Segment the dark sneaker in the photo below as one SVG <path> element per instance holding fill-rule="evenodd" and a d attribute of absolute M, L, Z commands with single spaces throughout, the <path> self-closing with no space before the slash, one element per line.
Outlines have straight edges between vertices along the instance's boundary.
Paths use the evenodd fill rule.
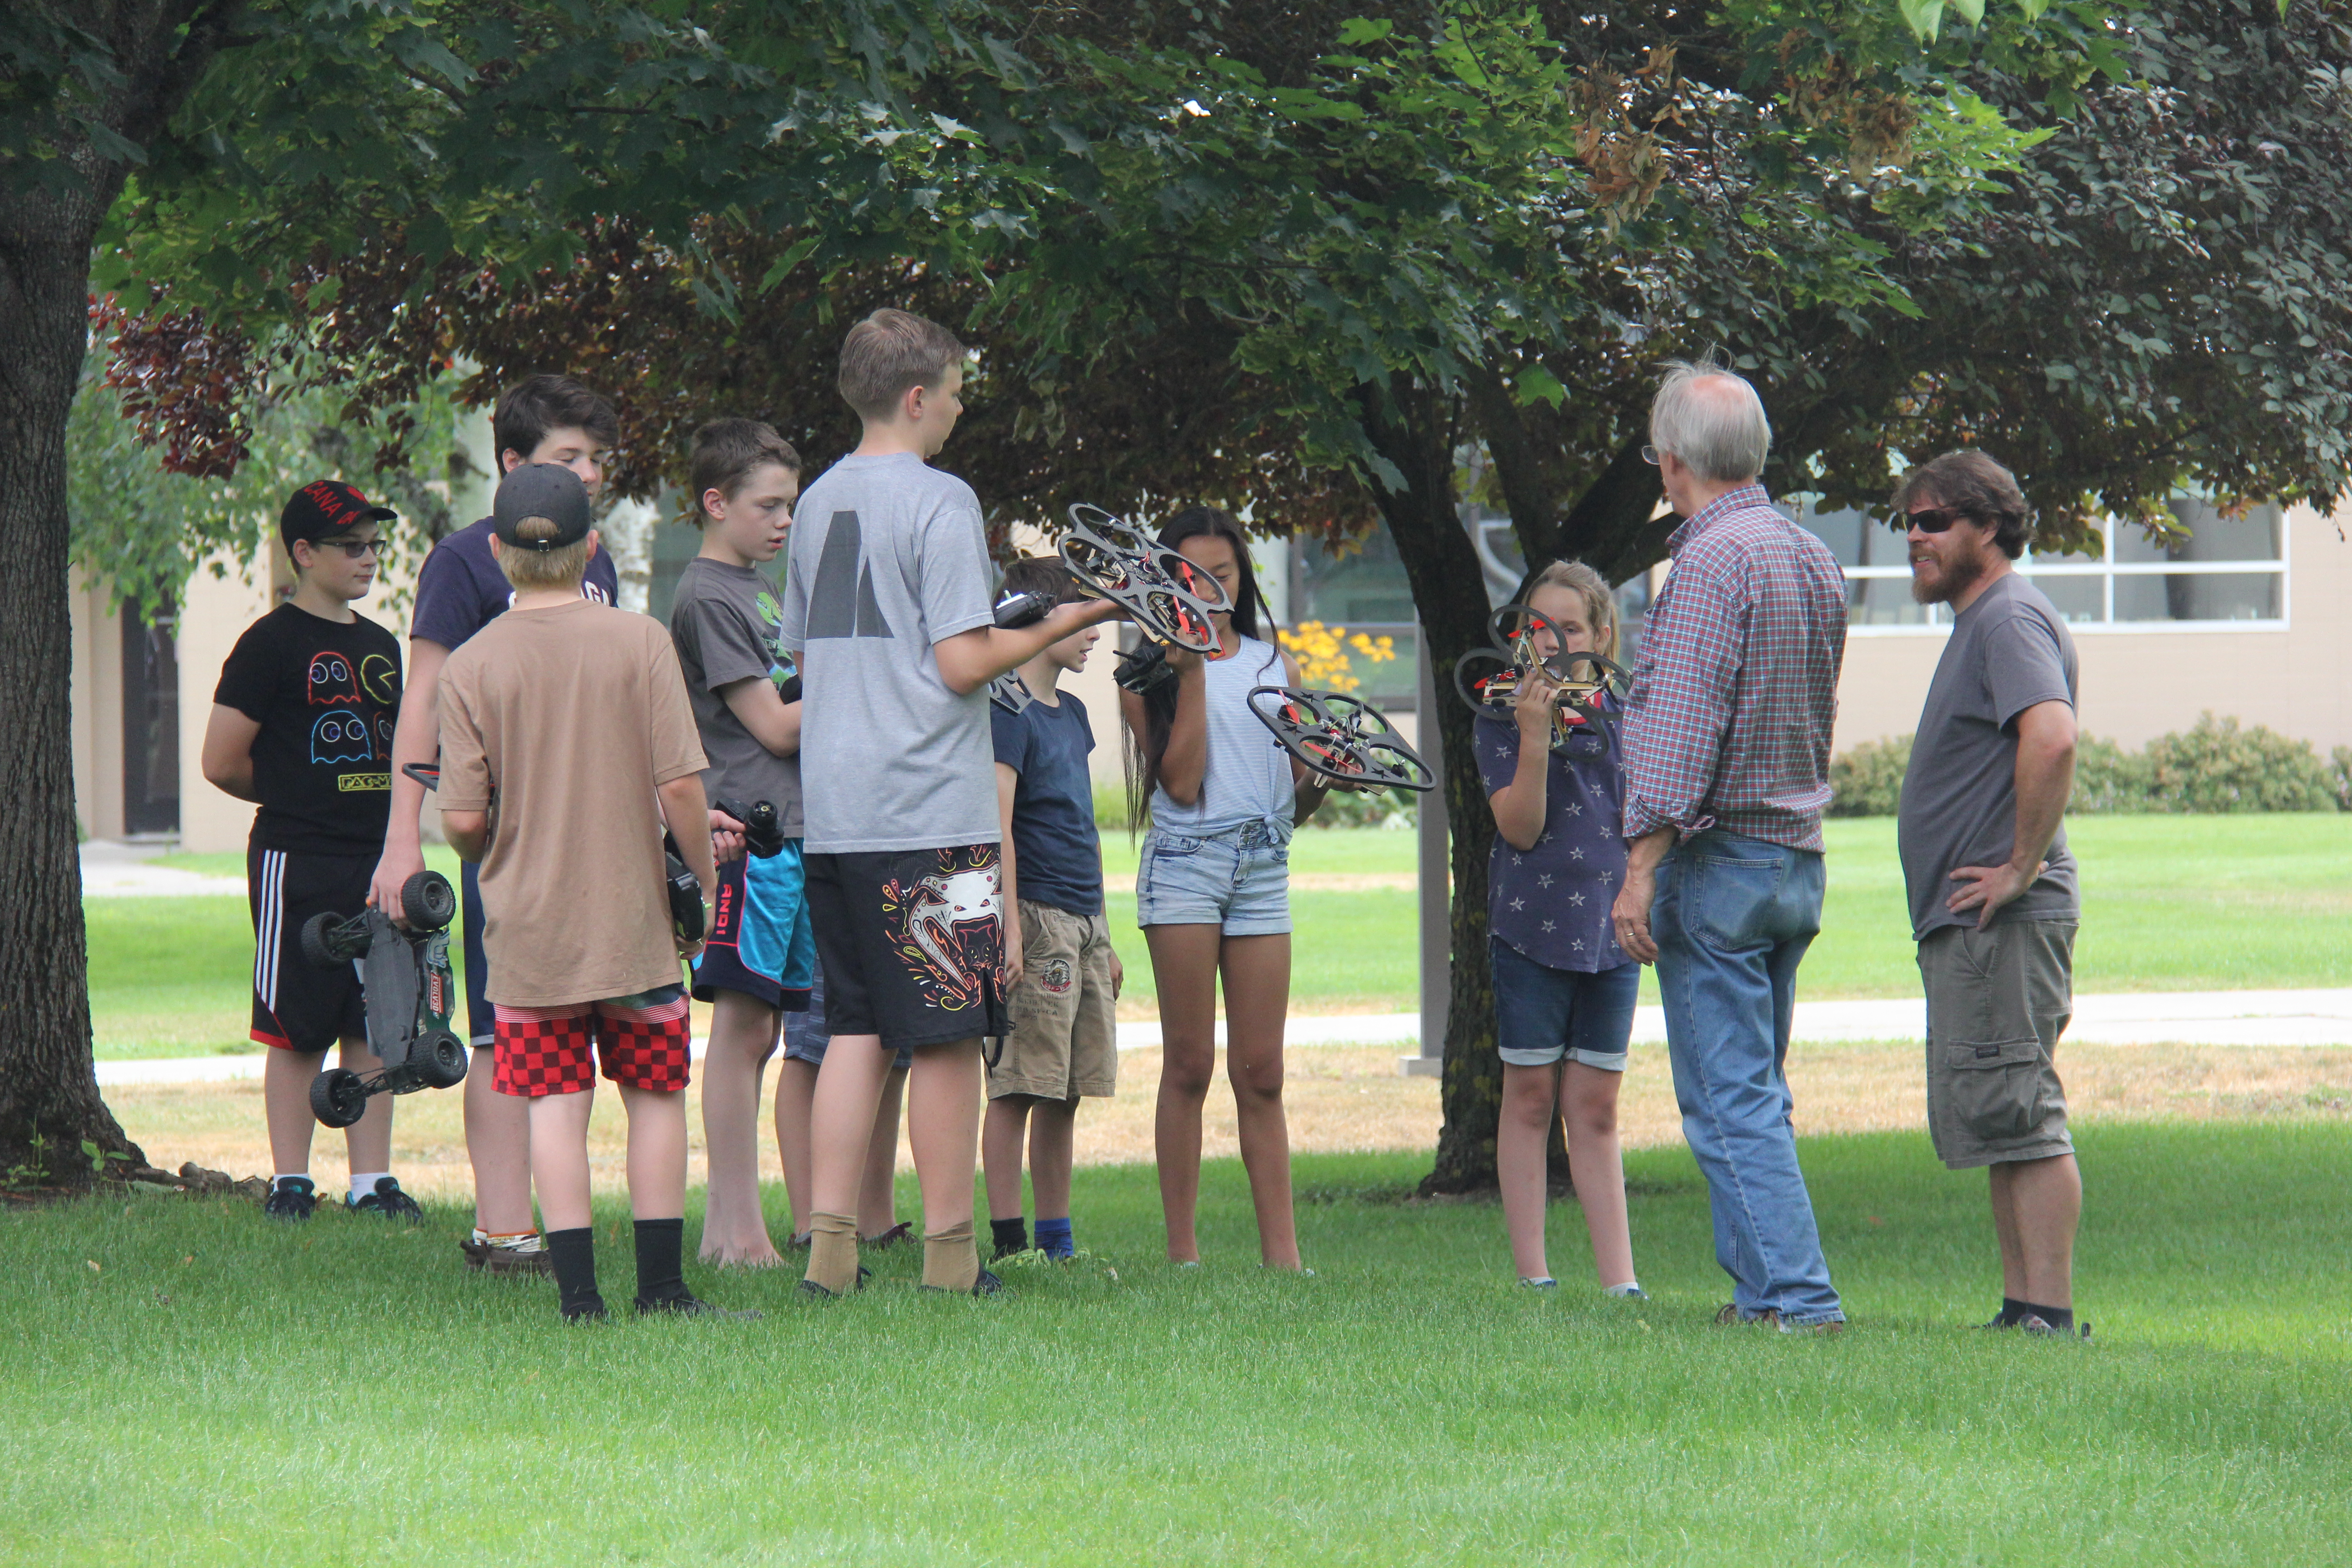
<path fill-rule="evenodd" d="M 610 1315 L 607 1307 L 599 1294 L 573 1307 L 560 1308 L 562 1319 L 567 1323 L 599 1322 L 607 1321 Z"/>
<path fill-rule="evenodd" d="M 317 1203 L 314 1182 L 306 1177 L 282 1178 L 274 1184 L 263 1205 L 264 1215 L 271 1219 L 289 1223 L 306 1221 L 314 1214 Z"/>
<path fill-rule="evenodd" d="M 1555 1277 L 1544 1276 L 1542 1277 L 1521 1277 L 1518 1281 L 1521 1287 L 1532 1289 L 1544 1290 L 1557 1289 L 1559 1283 Z"/>
<path fill-rule="evenodd" d="M 404 1219 L 413 1224 L 421 1224 L 423 1217 L 418 1205 L 399 1187 L 396 1178 L 387 1175 L 378 1179 L 373 1192 L 355 1200 L 347 1198 L 347 1205 L 355 1213 L 379 1215 L 386 1218 Z"/>
<path fill-rule="evenodd" d="M 551 1276 L 551 1261 L 541 1236 L 534 1234 L 512 1242 L 469 1238 L 458 1244 L 468 1266 L 496 1275 Z"/>
<path fill-rule="evenodd" d="M 2089 1341 L 2092 1328 L 2087 1321 L 2080 1323 L 2077 1328 L 2061 1328 L 2052 1324 L 2038 1314 L 2027 1313 L 2018 1321 L 2016 1327 L 2028 1336 L 2070 1341 Z"/>
<path fill-rule="evenodd" d="M 671 1315 L 719 1321 L 754 1321 L 762 1320 L 764 1314 L 755 1310 L 725 1310 L 688 1294 L 650 1300 L 641 1297 L 633 1303 L 638 1315 Z"/>
<path fill-rule="evenodd" d="M 861 1237 L 859 1242 L 861 1249 L 885 1250 L 913 1239 L 912 1222 L 901 1222 L 873 1237 Z"/>
<path fill-rule="evenodd" d="M 982 1268 L 968 1294 L 977 1297 L 992 1296 L 1004 1290 L 1002 1279 L 987 1268 Z M 921 1289 L 929 1293 L 945 1294 L 959 1293 L 943 1287 L 922 1286 Z"/>
<path fill-rule="evenodd" d="M 841 1293 L 834 1291 L 807 1279 L 803 1279 L 799 1286 L 801 1293 L 825 1300 L 838 1299 Z M 862 1291 L 872 1276 L 872 1270 L 862 1263 L 858 1268 L 855 1289 Z"/>

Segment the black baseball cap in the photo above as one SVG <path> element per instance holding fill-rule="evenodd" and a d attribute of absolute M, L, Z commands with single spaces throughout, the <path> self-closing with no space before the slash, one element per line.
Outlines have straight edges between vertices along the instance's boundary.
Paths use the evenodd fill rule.
<path fill-rule="evenodd" d="M 298 541 L 316 541 L 348 531 L 364 521 L 389 522 L 399 515 L 392 509 L 373 504 L 355 488 L 341 480 L 320 479 L 298 489 L 281 512 L 279 529 L 282 540 L 289 545 Z"/>
<path fill-rule="evenodd" d="M 592 506 L 583 484 L 570 468 L 555 464 L 523 464 L 508 472 L 499 482 L 494 500 L 493 526 L 496 536 L 509 546 L 547 552 L 583 540 L 592 528 Z M 515 531 L 521 522 L 533 518 L 545 519 L 556 527 L 552 537 L 519 540 Z"/>

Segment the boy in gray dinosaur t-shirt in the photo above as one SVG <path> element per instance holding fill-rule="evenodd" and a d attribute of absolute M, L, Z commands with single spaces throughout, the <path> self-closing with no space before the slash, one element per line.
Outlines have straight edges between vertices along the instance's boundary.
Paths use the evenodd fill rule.
<path fill-rule="evenodd" d="M 1018 631 L 993 626 L 984 521 L 971 487 L 929 467 L 960 416 L 964 347 L 943 327 L 887 309 L 853 327 L 843 348 L 839 387 L 864 424 L 860 447 L 820 478 L 801 500 L 782 610 L 782 640 L 799 657 L 809 715 L 803 741 L 808 884 L 833 1037 L 817 1080 L 812 1119 L 812 1249 L 804 1289 L 832 1297 L 850 1291 L 858 1277 L 856 1206 L 868 1133 L 896 1047 L 912 1047 L 908 1136 L 925 1201 L 925 1287 L 961 1291 L 998 1288 L 979 1268 L 971 1206 L 982 1089 L 981 1037 L 1004 1034 L 1003 910 L 988 683 L 1069 634 L 1117 614 L 1108 603 L 1066 605 Z"/>

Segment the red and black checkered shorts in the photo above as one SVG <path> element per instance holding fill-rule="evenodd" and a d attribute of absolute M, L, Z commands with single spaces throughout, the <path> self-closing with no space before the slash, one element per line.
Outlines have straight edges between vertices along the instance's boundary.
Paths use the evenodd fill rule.
<path fill-rule="evenodd" d="M 592 1089 L 591 1043 L 606 1079 L 623 1086 L 658 1091 L 684 1090 L 689 1080 L 690 1005 L 681 985 L 671 985 L 633 996 L 539 1008 L 496 1005 L 492 1087 L 499 1093 L 528 1099 Z"/>

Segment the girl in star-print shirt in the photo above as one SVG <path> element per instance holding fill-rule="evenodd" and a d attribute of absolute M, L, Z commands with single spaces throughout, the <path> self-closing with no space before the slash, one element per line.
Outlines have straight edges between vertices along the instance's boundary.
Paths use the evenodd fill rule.
<path fill-rule="evenodd" d="M 1545 1255 L 1546 1147 L 1555 1105 L 1565 1122 L 1571 1175 L 1584 1212 L 1600 1280 L 1612 1295 L 1640 1297 L 1632 1258 L 1616 1113 L 1641 970 L 1615 943 L 1609 915 L 1627 863 L 1621 830 L 1622 780 L 1614 727 L 1589 725 L 1570 714 L 1570 737 L 1556 750 L 1552 745 L 1556 687 L 1538 677 L 1524 685 L 1511 722 L 1481 715 L 1475 724 L 1476 754 L 1498 831 L 1489 866 L 1490 952 L 1504 1088 L 1497 1146 L 1498 1176 L 1516 1267 L 1523 1286 L 1553 1288 Z M 1559 629 L 1535 632 L 1539 653 L 1591 651 L 1613 658 L 1618 641 L 1614 602 L 1605 579 L 1582 563 L 1556 562 L 1541 572 L 1525 602 Z"/>

